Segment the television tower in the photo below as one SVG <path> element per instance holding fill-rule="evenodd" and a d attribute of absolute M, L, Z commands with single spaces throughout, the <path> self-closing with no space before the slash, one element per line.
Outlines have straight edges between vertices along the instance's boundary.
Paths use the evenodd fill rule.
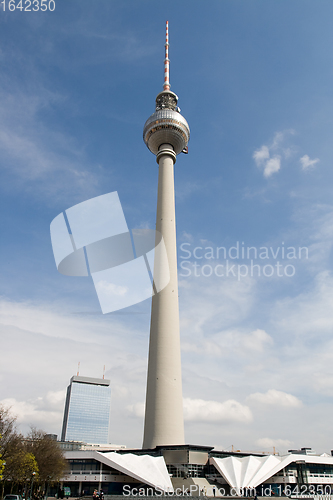
<path fill-rule="evenodd" d="M 145 123 L 143 133 L 143 139 L 150 151 L 155 155 L 159 168 L 156 230 L 162 234 L 166 248 L 169 266 L 170 280 L 167 286 L 161 291 L 152 297 L 151 321 L 144 432 L 143 448 L 152 449 L 159 445 L 172 445 L 185 444 L 184 433 L 179 321 L 177 261 L 174 183 L 174 166 L 178 153 L 186 152 L 190 134 L 189 126 L 177 107 L 178 96 L 170 90 L 168 48 L 169 50 L 168 21 L 166 27 L 166 35 L 164 68 L 164 80 L 163 91 L 156 96 L 156 110 Z M 154 271 L 154 276 L 160 276 L 163 270 L 159 268 L 162 264 L 155 258 Z"/>

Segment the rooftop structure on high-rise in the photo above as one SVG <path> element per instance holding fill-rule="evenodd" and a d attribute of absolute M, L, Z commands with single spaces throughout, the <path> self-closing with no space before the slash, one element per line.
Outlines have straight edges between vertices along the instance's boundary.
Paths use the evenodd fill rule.
<path fill-rule="evenodd" d="M 61 441 L 79 441 L 87 443 L 96 443 L 105 444 L 109 443 L 109 421 L 110 413 L 111 393 L 110 380 L 78 376 L 73 376 L 67 389 L 67 393 L 65 405 Z"/>

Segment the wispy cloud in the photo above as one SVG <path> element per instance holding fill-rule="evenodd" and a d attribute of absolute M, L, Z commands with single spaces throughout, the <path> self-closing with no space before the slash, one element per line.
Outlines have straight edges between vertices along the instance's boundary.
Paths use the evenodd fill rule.
<path fill-rule="evenodd" d="M 187 421 L 223 422 L 236 422 L 249 423 L 253 419 L 251 411 L 248 407 L 234 400 L 228 400 L 223 402 L 213 401 L 208 401 L 200 399 L 196 399 L 184 398 L 184 419 Z"/>
<path fill-rule="evenodd" d="M 56 410 L 49 403 L 46 398 L 39 397 L 34 400 L 22 401 L 18 401 L 14 398 L 7 398 L 0 401 L 0 404 L 10 409 L 13 415 L 17 416 L 17 423 L 22 425 L 39 427 L 44 425 L 45 421 L 49 421 L 49 425 L 53 425 L 59 427 L 62 419 L 63 410 L 65 395 L 65 391 L 62 391 L 62 398 Z"/>
<path fill-rule="evenodd" d="M 290 394 L 280 391 L 274 389 L 270 389 L 265 393 L 259 393 L 259 392 L 249 395 L 247 399 L 248 403 L 258 403 L 264 405 L 275 406 L 280 408 L 285 407 L 298 408 L 302 406 L 301 400 L 294 396 Z"/>
<path fill-rule="evenodd" d="M 74 196 L 85 193 L 94 193 L 98 185 L 98 181 L 87 161 L 83 148 L 78 146 L 74 139 L 58 132 L 53 131 L 40 121 L 38 115 L 42 108 L 48 105 L 56 98 L 39 85 L 40 98 L 34 95 L 13 94 L 3 90 L 3 99 L 0 106 L 0 138 L 1 166 L 8 176 L 15 177 L 16 189 L 21 183 L 21 188 L 26 190 L 29 185 L 33 186 L 35 196 L 42 196 L 50 201 L 53 195 L 56 199 L 61 191 L 62 195 L 70 190 Z"/>
<path fill-rule="evenodd" d="M 126 408 L 129 413 L 136 417 L 143 419 L 145 414 L 145 404 L 143 403 L 136 403 L 134 404 L 128 405 Z"/>
<path fill-rule="evenodd" d="M 243 344 L 245 348 L 249 351 L 264 352 L 265 348 L 273 344 L 274 342 L 271 336 L 261 329 L 258 329 L 243 337 Z"/>
<path fill-rule="evenodd" d="M 300 161 L 302 170 L 306 170 L 314 168 L 316 164 L 318 164 L 320 160 L 318 158 L 311 160 L 309 156 L 308 155 L 304 155 L 304 156 L 300 158 Z"/>
<path fill-rule="evenodd" d="M 292 153 L 292 148 L 283 148 L 282 145 L 287 136 L 294 135 L 295 131 L 291 129 L 283 131 L 279 131 L 275 133 L 272 143 L 269 145 L 263 145 L 257 150 L 253 154 L 253 158 L 258 168 L 262 168 L 264 177 L 268 178 L 279 171 L 281 167 L 281 154 L 286 158 L 290 157 Z"/>
<path fill-rule="evenodd" d="M 275 157 L 269 159 L 265 164 L 264 169 L 264 177 L 268 178 L 269 177 L 280 170 L 281 164 L 281 157 L 279 156 L 273 156 Z"/>
<path fill-rule="evenodd" d="M 247 406 L 242 404 L 235 400 L 229 400 L 222 402 L 210 400 L 183 398 L 184 420 L 190 422 L 235 422 L 248 423 L 252 421 L 253 417 L 250 408 Z M 127 407 L 128 412 L 137 418 L 143 418 L 145 411 L 145 403 L 135 403 Z"/>
<path fill-rule="evenodd" d="M 74 23 L 69 16 L 67 22 L 64 20 L 62 27 L 56 31 L 57 43 L 61 36 L 61 41 L 67 45 L 74 39 L 80 40 L 80 50 L 76 51 L 75 57 L 57 59 L 57 63 L 72 69 L 81 66 L 104 64 L 105 65 L 116 61 L 136 63 L 152 57 L 159 49 L 156 44 L 149 43 L 149 37 L 145 30 L 145 36 L 137 29 L 133 29 L 123 25 L 119 26 L 117 22 L 111 16 L 112 21 L 105 24 L 106 8 L 112 10 L 113 7 L 106 7 L 100 11 L 93 9 L 88 17 L 84 12 Z M 52 50 L 53 57 L 57 57 L 58 51 Z"/>
<path fill-rule="evenodd" d="M 262 145 L 260 149 L 256 150 L 253 154 L 253 157 L 258 166 L 262 166 L 265 162 L 265 161 L 269 159 L 270 155 L 268 146 L 264 145 Z"/>
<path fill-rule="evenodd" d="M 33 190 L 35 198 L 43 198 L 49 204 L 69 195 L 73 198 L 92 195 L 97 191 L 99 182 L 103 174 L 103 169 L 98 165 L 91 165 L 86 150 L 86 144 L 80 144 L 75 134 L 57 130 L 55 125 L 57 113 L 69 101 L 70 97 L 56 88 L 40 73 L 36 67 L 30 68 L 30 61 L 22 60 L 21 53 L 18 49 L 11 52 L 12 62 L 9 63 L 7 54 L 3 63 L 7 71 L 2 71 L 0 78 L 0 85 L 2 89 L 2 97 L 0 105 L 0 163 L 2 174 L 6 176 L 6 182 L 2 182 L 2 190 L 10 190 L 13 183 L 16 191 L 20 189 L 26 191 Z M 15 61 L 21 72 L 20 77 L 12 69 Z"/>
<path fill-rule="evenodd" d="M 313 264 L 308 268 L 311 259 L 304 261 L 304 270 L 307 274 L 307 288 L 297 286 L 298 274 L 282 286 L 270 281 L 269 290 L 265 282 L 252 278 L 239 282 L 235 279 L 212 277 L 181 277 L 180 290 L 183 375 L 184 394 L 186 403 L 187 439 L 194 441 L 199 432 L 206 442 L 216 443 L 216 432 L 221 422 L 228 423 L 228 444 L 241 439 L 241 446 L 254 450 L 254 443 L 260 439 L 272 439 L 277 447 L 288 448 L 287 441 L 301 442 L 306 432 L 307 440 L 315 447 L 325 449 L 326 444 L 318 438 L 318 428 L 312 431 L 311 423 L 316 411 L 322 411 L 323 419 L 318 427 L 325 428 L 332 408 L 330 402 L 324 407 L 325 398 L 333 394 L 333 350 L 331 342 L 333 281 L 328 271 L 332 228 L 332 207 L 322 205 L 297 216 L 298 233 L 293 235 L 296 239 L 306 237 L 308 241 L 320 246 L 309 249 Z M 113 442 L 135 446 L 141 445 L 143 404 L 146 382 L 149 316 L 138 326 L 136 316 L 131 324 L 121 321 L 121 316 L 109 317 L 73 315 L 42 305 L 4 300 L 0 303 L 2 347 L 4 353 L 14 353 L 21 372 L 18 376 L 10 354 L 3 359 L 0 378 L 13 380 L 13 387 L 8 389 L 3 382 L 2 398 L 12 401 L 23 427 L 34 423 L 50 432 L 59 433 L 61 426 L 61 393 L 76 369 L 77 361 L 81 359 L 81 367 L 89 367 L 88 376 L 99 376 L 106 359 L 112 360 L 105 376 L 112 379 L 112 428 L 118 430 Z M 242 421 L 251 431 L 239 438 L 239 425 Z M 76 352 L 76 358 L 70 365 L 62 352 Z M 301 426 L 293 419 L 301 410 L 304 414 Z M 30 388 L 28 398 L 20 381 L 23 377 Z M 281 416 L 288 411 L 288 427 L 283 427 Z M 37 344 L 39 356 L 32 365 L 29 360 L 34 358 Z M 40 373 L 47 373 L 48 377 L 41 381 Z M 54 362 L 47 356 L 51 350 L 54 355 Z M 302 408 L 302 401 L 306 402 L 306 413 Z"/>
<path fill-rule="evenodd" d="M 258 168 L 262 169 L 263 174 L 266 179 L 277 173 L 281 168 L 282 157 L 286 161 L 293 156 L 297 150 L 294 146 L 285 146 L 286 138 L 296 134 L 293 128 L 275 133 L 273 140 L 270 144 L 263 144 L 259 149 L 255 150 L 252 156 Z M 315 167 L 320 162 L 319 158 L 314 158 L 313 160 L 307 155 L 303 155 L 300 159 L 302 170 L 309 170 Z"/>
<path fill-rule="evenodd" d="M 255 443 L 258 447 L 259 449 L 264 448 L 262 449 L 274 448 L 272 447 L 279 448 L 289 448 L 292 444 L 293 446 L 293 441 L 289 441 L 291 440 L 277 438 L 277 439 L 265 437 L 266 438 L 261 438 L 257 439 Z"/>
<path fill-rule="evenodd" d="M 218 333 L 210 335 L 209 338 L 198 338 L 196 343 L 185 341 L 182 344 L 182 350 L 185 352 L 194 352 L 200 354 L 205 354 L 209 356 L 223 358 L 227 356 L 232 356 L 236 355 L 243 358 L 249 356 L 249 355 L 253 357 L 266 351 L 274 344 L 272 337 L 263 330 L 259 329 L 249 333 L 243 331 L 231 330 L 222 331 Z"/>
<path fill-rule="evenodd" d="M 127 443 L 131 442 L 136 446 L 141 444 L 141 431 L 140 422 L 127 432 L 125 423 L 126 407 L 138 398 L 144 398 L 146 378 L 147 332 L 140 330 L 137 318 L 131 322 L 131 318 L 119 316 L 100 317 L 103 315 L 89 316 L 68 314 L 62 310 L 39 304 L 23 303 L 1 300 L 0 305 L 0 321 L 1 349 L 8 354 L 1 364 L 0 379 L 3 387 L 1 400 L 12 408 L 13 413 L 18 415 L 21 432 L 26 432 L 31 424 L 41 428 L 50 433 L 60 434 L 64 403 L 64 393 L 70 379 L 76 372 L 77 362 L 81 360 L 81 374 L 93 377 L 101 377 L 103 365 L 106 365 L 106 378 L 112 379 L 112 425 L 118 432 L 110 438 L 115 442 L 129 432 Z M 70 362 L 64 352 L 76 353 Z M 134 329 L 128 328 L 131 323 Z"/>
<path fill-rule="evenodd" d="M 282 159 L 287 160 L 293 157 L 297 151 L 294 145 L 287 145 L 286 142 L 288 137 L 295 135 L 295 131 L 292 129 L 288 129 L 288 130 L 276 132 L 272 141 L 270 144 L 263 144 L 259 149 L 255 150 L 252 156 L 258 168 L 262 170 L 265 178 L 268 178 L 277 173 L 281 168 Z M 300 158 L 301 167 L 303 171 L 312 169 L 320 162 L 319 158 L 312 159 L 306 154 Z"/>

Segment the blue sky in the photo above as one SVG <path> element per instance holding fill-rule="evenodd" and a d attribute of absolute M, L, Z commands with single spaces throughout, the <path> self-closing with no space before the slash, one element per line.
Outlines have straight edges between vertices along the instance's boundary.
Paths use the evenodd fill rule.
<path fill-rule="evenodd" d="M 112 385 L 111 442 L 141 447 L 149 328 L 150 301 L 113 314 L 102 315 L 91 279 L 59 275 L 54 262 L 49 231 L 51 220 L 65 209 L 93 197 L 117 190 L 130 228 L 154 228 L 158 169 L 154 158 L 142 141 L 143 124 L 154 110 L 155 96 L 162 90 L 165 23 L 169 19 L 171 89 L 179 95 L 179 105 L 192 130 L 188 155 L 179 155 L 175 170 L 179 267 L 185 259 L 192 275 L 178 267 L 186 428 L 186 442 L 249 450 L 280 450 L 310 445 L 319 452 L 329 452 L 333 388 L 333 320 L 332 235 L 333 227 L 332 88 L 333 66 L 331 21 L 333 10 L 332 0 L 238 0 L 163 2 L 149 0 L 116 2 L 112 0 L 56 0 L 55 12 L 0 12 L 0 41 L 1 303 L 1 401 L 11 405 L 24 432 L 31 424 L 60 435 L 66 385 L 81 361 L 80 374 L 101 377 L 104 364 Z M 228 259 L 247 276 L 215 276 L 216 266 L 227 266 L 225 258 L 216 259 L 216 247 L 232 248 L 238 244 L 242 247 L 269 248 L 270 259 L 256 259 L 262 274 L 250 276 L 251 259 Z M 282 258 L 282 248 L 307 247 L 307 254 L 293 259 Z M 197 247 L 214 249 L 214 258 L 195 259 L 192 252 Z M 263 267 L 280 262 L 282 275 L 263 276 Z M 189 260 L 180 246 L 191 251 Z"/>

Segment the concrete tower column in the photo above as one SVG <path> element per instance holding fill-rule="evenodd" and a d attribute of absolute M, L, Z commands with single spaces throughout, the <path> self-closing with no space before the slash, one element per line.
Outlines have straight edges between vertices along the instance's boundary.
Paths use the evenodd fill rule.
<path fill-rule="evenodd" d="M 164 445 L 178 445 L 185 444 L 184 434 L 180 345 L 176 238 L 174 180 L 174 164 L 179 153 L 186 152 L 190 133 L 189 127 L 177 104 L 178 98 L 176 94 L 170 91 L 168 47 L 168 22 L 166 32 L 165 57 L 165 69 L 163 91 L 156 96 L 156 110 L 145 123 L 143 134 L 144 141 L 151 152 L 156 155 L 156 160 L 159 166 L 158 196 L 157 207 L 156 230 L 162 235 L 166 249 L 169 267 L 170 279 L 169 284 L 152 298 L 152 305 L 145 417 L 143 448 L 149 449 Z M 163 261 L 156 258 L 154 265 L 154 278 L 164 275 L 163 268 Z"/>
<path fill-rule="evenodd" d="M 175 213 L 174 176 L 174 164 L 176 160 L 176 155 L 170 145 L 164 144 L 158 149 L 157 160 L 159 167 L 158 196 L 157 206 L 156 229 L 162 234 L 166 248 L 169 266 L 170 278 L 169 284 L 160 292 L 153 296 L 152 303 L 149 355 L 146 402 L 146 407 L 143 448 L 153 448 L 157 445 L 184 444 L 184 431 L 181 368 L 178 292 L 177 259 Z M 156 261 L 154 275 L 158 275 L 160 262 Z"/>

